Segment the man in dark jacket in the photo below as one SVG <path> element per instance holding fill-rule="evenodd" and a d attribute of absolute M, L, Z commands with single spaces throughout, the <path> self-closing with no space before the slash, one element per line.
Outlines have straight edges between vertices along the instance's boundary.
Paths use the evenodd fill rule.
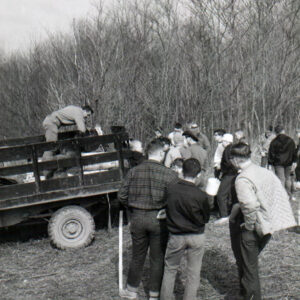
<path fill-rule="evenodd" d="M 221 218 L 214 223 L 219 224 L 224 223 L 228 221 L 228 215 L 230 214 L 230 210 L 232 205 L 232 188 L 234 184 L 234 180 L 237 174 L 237 171 L 230 161 L 230 152 L 233 140 L 232 134 L 226 133 L 223 137 L 223 142 L 224 149 L 221 162 L 221 181 L 219 189 L 217 195 L 217 201 L 219 209 L 220 216 Z"/>
<path fill-rule="evenodd" d="M 203 253 L 204 255 L 205 236 L 204 232 L 205 226 L 209 219 L 209 209 L 208 198 L 206 194 L 196 187 L 195 182 L 201 171 L 200 163 L 197 159 L 191 158 L 184 161 L 183 166 L 183 173 L 184 179 L 179 179 L 176 183 L 170 184 L 167 188 L 167 224 L 170 235 L 165 258 L 165 268 L 161 291 L 160 300 L 168 300 L 173 299 L 173 293 L 176 275 L 180 264 L 180 260 L 186 251 L 187 256 L 187 280 L 183 300 L 188 300 L 195 299 L 200 281 L 200 275 Z"/>
<path fill-rule="evenodd" d="M 276 125 L 275 130 L 276 138 L 271 142 L 269 150 L 269 164 L 273 166 L 276 174 L 279 178 L 281 182 L 286 189 L 290 197 L 292 197 L 292 193 L 291 190 L 292 186 L 291 175 L 292 166 L 296 161 L 296 146 L 294 140 L 285 134 L 284 129 L 281 125 Z"/>

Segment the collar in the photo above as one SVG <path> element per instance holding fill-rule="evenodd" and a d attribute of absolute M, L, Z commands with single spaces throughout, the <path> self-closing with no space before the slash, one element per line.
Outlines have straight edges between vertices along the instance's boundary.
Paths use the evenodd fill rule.
<path fill-rule="evenodd" d="M 181 184 L 183 184 L 191 186 L 195 186 L 195 184 L 189 181 L 183 180 L 185 179 L 180 178 L 178 182 Z"/>
<path fill-rule="evenodd" d="M 242 171 L 247 169 L 252 165 L 254 164 L 252 162 L 249 158 L 249 160 L 243 163 L 242 164 L 240 167 Z"/>
<path fill-rule="evenodd" d="M 159 165 L 163 165 L 161 164 L 163 163 L 156 160 L 152 159 L 149 159 L 144 162 L 149 163 L 155 163 Z"/>

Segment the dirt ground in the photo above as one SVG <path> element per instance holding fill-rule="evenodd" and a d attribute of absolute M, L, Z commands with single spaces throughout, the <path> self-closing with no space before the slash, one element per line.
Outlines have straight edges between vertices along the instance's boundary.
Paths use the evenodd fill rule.
<path fill-rule="evenodd" d="M 21 226 L 0 232 L 0 299 L 7 300 L 26 299 L 30 300 L 79 299 L 95 299 L 99 300 L 120 299 L 118 295 L 118 229 L 116 225 L 109 234 L 105 228 L 97 230 L 95 240 L 89 247 L 77 250 L 62 251 L 52 247 L 46 235 L 46 226 L 39 226 L 38 230 L 33 231 L 26 226 Z M 276 233 L 260 256 L 260 274 L 263 299 L 278 300 L 293 300 L 300 299 L 300 247 L 299 243 L 300 233 L 299 227 Z M 206 230 L 207 240 L 201 275 L 201 283 L 197 299 L 206 300 L 234 300 L 238 290 L 237 270 L 230 246 L 228 225 L 217 226 L 212 223 L 213 217 Z M 130 258 L 131 243 L 128 226 L 124 226 L 124 280 L 125 282 Z M 182 269 L 178 275 L 175 288 L 176 292 L 176 300 L 182 299 L 185 279 L 184 269 L 185 261 L 182 260 Z M 147 287 L 147 276 L 149 268 L 149 262 L 147 261 L 144 270 L 144 278 L 139 291 L 140 299 L 146 299 Z M 296 213 L 300 198 L 300 191 L 297 195 L 298 204 L 293 202 L 293 208 Z M 113 218 L 115 224 L 117 223 L 117 213 Z"/>

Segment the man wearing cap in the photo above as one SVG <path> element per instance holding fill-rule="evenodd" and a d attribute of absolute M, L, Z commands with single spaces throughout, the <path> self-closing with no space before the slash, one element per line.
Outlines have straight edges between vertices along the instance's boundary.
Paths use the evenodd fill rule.
<path fill-rule="evenodd" d="M 233 141 L 233 135 L 228 133 L 223 135 L 222 143 L 224 148 L 222 156 L 221 165 L 221 181 L 219 189 L 217 195 L 217 202 L 219 207 L 220 219 L 215 222 L 216 224 L 220 224 L 224 223 L 228 221 L 228 216 L 230 212 L 232 201 L 232 189 L 237 172 L 236 168 L 232 164 L 230 160 L 230 152 Z"/>
<path fill-rule="evenodd" d="M 170 133 L 169 133 L 168 137 L 170 140 L 173 146 L 174 144 L 175 146 L 175 138 L 178 137 L 182 136 L 183 131 L 182 126 L 182 124 L 178 122 L 176 124 L 175 122 L 174 130 Z"/>
<path fill-rule="evenodd" d="M 183 146 L 184 142 L 184 136 L 180 133 L 175 133 L 173 137 L 173 144 L 170 148 L 166 155 L 166 157 L 164 163 L 166 167 L 170 168 L 170 167 L 174 160 L 178 158 L 182 158 L 182 154 L 181 154 L 180 150 Z"/>
<path fill-rule="evenodd" d="M 186 131 L 182 134 L 185 136 L 189 147 L 188 148 L 191 154 L 191 158 L 193 158 L 197 159 L 202 167 L 203 172 L 207 171 L 208 169 L 208 164 L 207 151 L 204 149 L 202 147 L 198 142 L 199 142 L 199 140 L 193 133 L 189 131 Z"/>
<path fill-rule="evenodd" d="M 291 173 L 292 167 L 296 167 L 296 146 L 294 140 L 285 134 L 283 126 L 277 125 L 275 129 L 276 138 L 271 142 L 269 150 L 269 154 L 268 161 L 269 159 L 269 164 L 273 166 L 276 174 L 280 180 L 282 184 L 286 189 L 291 199 L 293 198 L 291 188 L 292 188 Z"/>
<path fill-rule="evenodd" d="M 209 141 L 206 135 L 200 131 L 198 124 L 194 123 L 190 123 L 188 131 L 190 132 L 195 136 L 196 136 L 198 140 L 198 144 L 205 150 L 209 153 L 211 149 L 211 146 Z"/>

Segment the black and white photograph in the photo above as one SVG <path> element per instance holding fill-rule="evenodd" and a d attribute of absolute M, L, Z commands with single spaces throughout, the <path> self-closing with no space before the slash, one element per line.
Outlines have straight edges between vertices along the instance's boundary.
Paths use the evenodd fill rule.
<path fill-rule="evenodd" d="M 0 0 L 0 300 L 300 300 L 300 0 Z"/>

